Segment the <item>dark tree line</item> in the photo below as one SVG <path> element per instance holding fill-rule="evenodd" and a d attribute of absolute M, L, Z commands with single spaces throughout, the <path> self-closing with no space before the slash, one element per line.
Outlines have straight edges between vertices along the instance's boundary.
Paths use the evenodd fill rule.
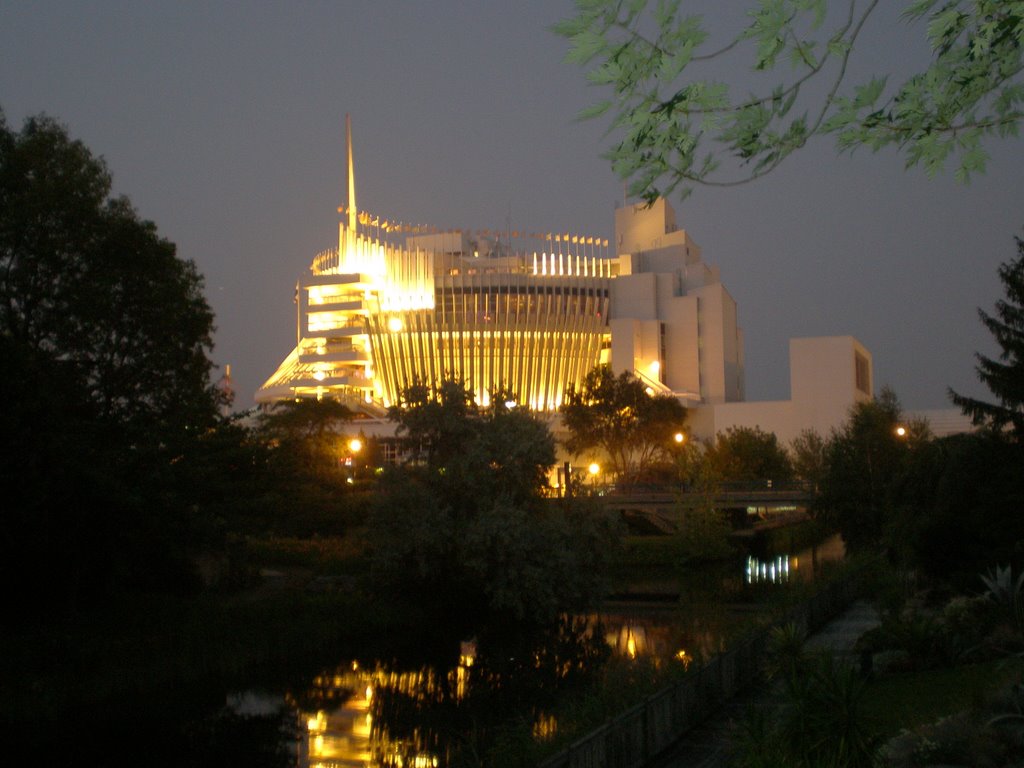
<path fill-rule="evenodd" d="M 897 561 L 920 570 L 925 576 L 963 588 L 976 583 L 977 575 L 997 565 L 1013 567 L 1015 574 L 1024 564 L 1024 464 L 1024 242 L 1017 238 L 1017 256 L 998 268 L 1006 296 L 996 302 L 994 315 L 979 309 L 980 317 L 1000 349 L 997 359 L 978 354 L 977 374 L 993 396 L 993 402 L 950 392 L 952 401 L 971 417 L 977 431 L 934 439 L 923 425 L 908 423 L 892 392 L 854 408 L 846 425 L 827 445 L 820 512 L 838 526 L 852 551 L 882 546 Z"/>
<path fill-rule="evenodd" d="M 428 607 L 430 615 L 457 623 L 489 617 L 507 626 L 547 625 L 568 608 L 584 609 L 601 596 L 603 565 L 614 544 L 614 526 L 604 514 L 586 506 L 585 500 L 548 498 L 544 493 L 548 472 L 555 462 L 555 441 L 544 419 L 525 408 L 512 405 L 514 398 L 492 393 L 490 406 L 477 405 L 463 383 L 448 380 L 435 389 L 419 385 L 406 390 L 402 403 L 390 410 L 408 460 L 386 471 L 367 529 L 374 586 L 384 595 Z"/>

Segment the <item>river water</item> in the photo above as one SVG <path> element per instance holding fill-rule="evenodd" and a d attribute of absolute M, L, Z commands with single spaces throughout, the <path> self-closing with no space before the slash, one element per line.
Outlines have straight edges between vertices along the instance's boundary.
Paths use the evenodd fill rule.
<path fill-rule="evenodd" d="M 306 768 L 368 768 L 380 766 L 442 768 L 449 765 L 455 743 L 466 750 L 468 729 L 480 739 L 493 735 L 503 717 L 530 716 L 535 738 L 544 738 L 557 730 L 558 724 L 549 711 L 558 695 L 587 679 L 591 667 L 607 655 L 683 666 L 721 650 L 731 628 L 743 622 L 743 614 L 760 599 L 795 582 L 813 580 L 823 564 L 843 559 L 844 549 L 837 535 L 805 551 L 747 558 L 721 574 L 712 572 L 704 582 L 680 587 L 679 592 L 645 600 L 609 602 L 600 613 L 567 622 L 558 632 L 538 640 L 532 650 L 521 645 L 463 640 L 451 649 L 448 665 L 342 659 L 333 667 L 318 670 L 304 683 L 283 691 L 249 689 L 228 693 L 225 708 L 232 715 L 275 722 L 285 764 Z"/>

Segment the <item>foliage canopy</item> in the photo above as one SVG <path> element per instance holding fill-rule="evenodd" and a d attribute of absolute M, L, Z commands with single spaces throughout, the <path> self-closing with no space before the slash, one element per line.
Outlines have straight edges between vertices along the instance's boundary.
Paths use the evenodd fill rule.
<path fill-rule="evenodd" d="M 896 432 L 905 420 L 898 398 L 891 390 L 885 389 L 875 400 L 858 402 L 852 407 L 846 424 L 831 437 L 826 450 L 827 469 L 822 479 L 820 504 L 839 529 L 848 549 L 863 551 L 879 544 L 897 508 L 900 488 L 913 448 L 917 446 L 924 428 L 918 425 L 909 436 L 901 436 Z"/>
<path fill-rule="evenodd" d="M 708 446 L 704 456 L 717 476 L 726 481 L 735 482 L 746 482 L 766 480 L 785 481 L 792 479 L 793 469 L 788 455 L 774 433 L 767 433 L 761 428 L 741 427 L 729 427 L 725 432 L 719 432 L 714 442 Z"/>
<path fill-rule="evenodd" d="M 478 406 L 463 382 L 448 380 L 433 389 L 422 384 L 408 388 L 391 413 L 406 452 L 406 462 L 385 474 L 367 529 L 374 587 L 387 595 L 413 601 L 454 623 L 497 615 L 527 624 L 547 624 L 569 607 L 584 607 L 600 593 L 604 559 L 615 538 L 609 519 L 596 510 L 583 510 L 571 500 L 545 499 L 542 494 L 547 472 L 555 461 L 554 440 L 544 421 L 527 409 L 506 405 L 515 399 L 492 393 L 490 407 Z"/>
<path fill-rule="evenodd" d="M 212 440 L 223 398 L 211 381 L 212 313 L 202 293 L 202 280 L 192 262 L 177 258 L 174 245 L 159 236 L 153 223 L 139 219 L 126 197 L 111 197 L 112 179 L 103 161 L 49 117 L 30 117 L 19 132 L 9 128 L 0 110 L 0 349 L 4 363 L 2 391 L 6 405 L 0 437 L 0 488 L 7 503 L 0 562 L 17 573 L 4 579 L 24 584 L 12 598 L 24 601 L 28 613 L 42 611 L 55 617 L 78 610 L 84 597 L 102 597 L 124 588 L 186 589 L 195 586 L 190 557 L 219 537 L 208 506 L 226 486 L 210 479 L 209 458 L 222 450 L 220 435 Z M 24 572 L 46 573 L 45 578 L 24 579 Z"/>
<path fill-rule="evenodd" d="M 686 410 L 676 397 L 668 394 L 648 394 L 645 384 L 627 370 L 616 376 L 607 364 L 591 369 L 578 390 L 574 385 L 567 391 L 561 411 L 564 426 L 570 432 L 565 446 L 575 455 L 593 449 L 600 449 L 608 457 L 611 472 L 628 481 L 641 477 L 656 459 L 668 455 L 674 443 L 674 435 L 683 430 L 686 419 Z"/>
<path fill-rule="evenodd" d="M 555 25 L 555 31 L 571 43 L 567 61 L 587 67 L 590 82 L 610 91 L 609 96 L 581 113 L 585 119 L 612 113 L 611 130 L 622 136 L 607 154 L 620 178 L 630 181 L 629 193 L 651 201 L 679 189 L 685 196 L 695 185 L 732 186 L 768 174 L 815 135 L 834 135 L 839 151 L 894 146 L 903 153 L 907 167 L 922 165 L 930 175 L 939 171 L 954 156 L 958 181 L 984 170 L 987 156 L 981 140 L 990 136 L 1015 136 L 1022 116 L 1024 3 L 1019 0 L 915 0 L 908 2 L 903 18 L 924 25 L 931 56 L 928 66 L 894 85 L 885 74 L 854 85 L 847 82 L 848 66 L 878 1 L 830 3 L 825 0 L 750 0 L 746 27 L 713 44 L 703 17 L 686 12 L 681 0 L 577 0 L 575 15 Z M 773 80 L 771 85 L 737 97 L 715 68 L 742 55 L 752 71 Z M 788 64 L 790 74 L 776 73 Z"/>
<path fill-rule="evenodd" d="M 37 354 L 53 358 L 87 395 L 100 420 L 131 431 L 137 441 L 152 437 L 162 443 L 185 428 L 210 425 L 216 414 L 221 395 L 211 382 L 213 315 L 202 293 L 203 282 L 193 262 L 177 258 L 174 245 L 158 235 L 154 223 L 139 219 L 126 197 L 111 197 L 112 179 L 104 163 L 56 122 L 48 117 L 30 117 L 19 132 L 9 129 L 0 111 L 0 333 Z"/>

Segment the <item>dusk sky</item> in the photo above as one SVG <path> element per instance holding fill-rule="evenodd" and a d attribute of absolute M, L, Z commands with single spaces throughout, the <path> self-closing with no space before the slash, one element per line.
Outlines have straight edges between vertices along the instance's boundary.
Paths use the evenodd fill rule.
<path fill-rule="evenodd" d="M 207 295 L 216 316 L 215 363 L 231 365 L 239 409 L 253 405 L 253 394 L 295 345 L 294 284 L 317 252 L 337 245 L 337 206 L 345 202 L 344 117 L 352 117 L 359 207 L 392 220 L 454 228 L 567 232 L 611 238 L 615 206 L 623 201 L 623 187 L 601 155 L 608 147 L 604 121 L 577 122 L 576 114 L 599 97 L 578 66 L 563 63 L 568 44 L 549 29 L 573 9 L 567 0 L 519 2 L 20 2 L 0 0 L 0 107 L 15 130 L 30 115 L 46 112 L 108 163 L 116 186 L 205 276 Z M 953 181 L 952 169 L 932 180 L 921 170 L 906 170 L 896 153 L 837 155 L 830 138 L 819 138 L 762 181 L 729 189 L 699 189 L 685 201 L 673 200 L 679 224 L 696 240 L 736 301 L 745 337 L 747 398 L 754 401 L 789 397 L 788 340 L 792 337 L 853 334 L 873 353 L 876 388 L 891 386 L 907 409 L 948 408 L 947 386 L 975 396 L 989 396 L 974 375 L 974 352 L 997 352 L 976 314 L 1004 295 L 995 270 L 1016 253 L 1014 235 L 1024 235 L 1024 155 L 1020 138 L 990 143 L 989 171 L 965 186 Z M 903 2 L 890 2 L 870 20 L 853 67 L 857 75 L 902 71 L 924 60 L 923 31 L 898 20 Z"/>

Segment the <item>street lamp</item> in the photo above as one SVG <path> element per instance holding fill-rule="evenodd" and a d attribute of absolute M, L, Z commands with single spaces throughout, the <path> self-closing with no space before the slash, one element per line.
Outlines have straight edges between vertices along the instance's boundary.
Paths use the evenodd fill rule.
<path fill-rule="evenodd" d="M 676 444 L 681 445 L 685 442 L 686 436 L 681 432 L 677 432 L 674 436 L 674 440 Z"/>
<path fill-rule="evenodd" d="M 901 438 L 907 436 L 907 431 L 905 427 L 900 425 L 896 427 L 895 432 L 896 436 Z"/>
<path fill-rule="evenodd" d="M 354 484 L 355 478 L 356 464 L 355 457 L 361 450 L 363 446 L 362 440 L 358 438 L 351 438 L 347 443 L 347 447 L 350 455 L 344 461 L 348 471 L 348 475 L 345 482 L 350 485 Z"/>
<path fill-rule="evenodd" d="M 588 470 L 592 480 L 592 484 L 596 485 L 598 476 L 600 472 L 600 464 L 594 462 L 589 465 Z"/>

